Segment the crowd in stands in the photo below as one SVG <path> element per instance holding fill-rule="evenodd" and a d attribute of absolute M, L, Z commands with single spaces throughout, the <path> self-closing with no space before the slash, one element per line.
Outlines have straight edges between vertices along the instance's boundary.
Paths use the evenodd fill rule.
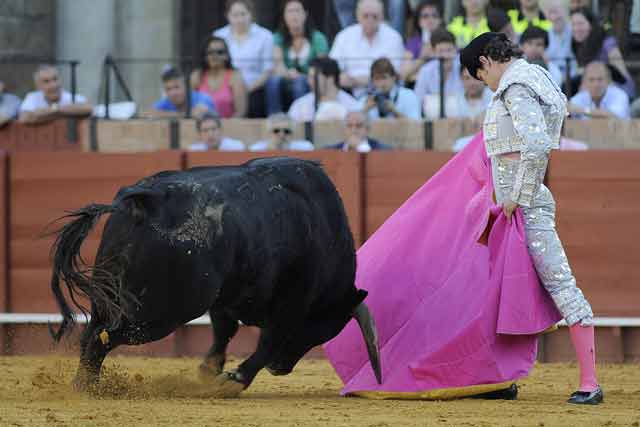
<path fill-rule="evenodd" d="M 345 140 L 328 148 L 363 152 L 390 147 L 368 137 L 369 121 L 387 118 L 435 120 L 440 117 L 470 118 L 480 127 L 484 113 L 492 98 L 491 91 L 461 68 L 458 51 L 475 37 L 487 31 L 503 32 L 522 49 L 523 58 L 547 69 L 553 80 L 568 93 L 570 115 L 580 119 L 612 117 L 625 120 L 640 115 L 640 102 L 632 103 L 636 94 L 635 84 L 609 26 L 593 13 L 588 0 L 520 0 L 518 9 L 504 10 L 490 7 L 489 0 L 462 0 L 461 13 L 444 22 L 440 1 L 333 0 L 333 6 L 343 28 L 331 43 L 314 25 L 302 0 L 284 0 L 280 25 L 274 33 L 255 23 L 252 0 L 228 0 L 226 10 L 227 25 L 213 31 L 202 43 L 199 63 L 187 80 L 179 69 L 169 66 L 161 75 L 164 97 L 139 115 L 146 117 L 180 116 L 189 111 L 196 119 L 200 139 L 191 149 L 246 150 L 259 151 L 276 149 L 309 150 L 314 148 L 310 142 L 292 139 L 292 123 L 319 120 L 339 120 L 345 123 Z M 22 101 L 5 91 L 0 81 L 0 126 L 15 117 L 26 123 L 38 123 L 62 116 L 80 116 L 90 114 L 92 109 L 81 94 L 73 95 L 62 89 L 56 67 L 43 65 L 34 74 L 35 90 Z M 223 137 L 222 120 L 231 117 L 267 118 L 269 139 L 248 144 Z M 634 6 L 634 16 L 640 17 Z"/>

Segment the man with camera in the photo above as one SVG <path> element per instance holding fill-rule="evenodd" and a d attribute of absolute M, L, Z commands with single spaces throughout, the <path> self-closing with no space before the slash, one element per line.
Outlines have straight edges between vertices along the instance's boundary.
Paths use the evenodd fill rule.
<path fill-rule="evenodd" d="M 370 72 L 371 82 L 371 86 L 366 97 L 360 101 L 364 112 L 368 114 L 369 119 L 373 120 L 381 118 L 398 118 L 419 120 L 421 115 L 421 110 L 419 101 L 414 92 L 397 84 L 397 74 L 391 62 L 386 58 L 380 58 L 373 63 Z"/>

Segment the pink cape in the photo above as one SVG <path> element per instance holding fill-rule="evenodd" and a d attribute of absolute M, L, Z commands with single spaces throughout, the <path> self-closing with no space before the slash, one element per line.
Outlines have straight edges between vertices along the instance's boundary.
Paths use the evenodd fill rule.
<path fill-rule="evenodd" d="M 367 241 L 358 252 L 357 286 L 370 292 L 365 301 L 374 316 L 378 333 L 382 370 L 383 384 L 378 386 L 370 365 L 361 333 L 354 321 L 324 347 L 327 356 L 345 385 L 342 394 L 362 392 L 421 392 L 514 381 L 527 375 L 535 360 L 537 349 L 537 334 L 554 325 L 561 317 L 548 294 L 540 284 L 525 244 L 522 214 L 518 208 L 510 224 L 494 201 L 490 164 L 485 151 L 482 135 L 478 133 L 472 141 L 402 205 Z M 490 215 L 494 221 L 486 238 Z M 479 243 L 483 234 L 488 245 Z"/>

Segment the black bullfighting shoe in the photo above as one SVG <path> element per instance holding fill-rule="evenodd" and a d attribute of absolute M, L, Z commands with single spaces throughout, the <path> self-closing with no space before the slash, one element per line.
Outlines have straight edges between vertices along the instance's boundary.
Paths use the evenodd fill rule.
<path fill-rule="evenodd" d="M 600 386 L 598 386 L 597 389 L 591 392 L 577 391 L 572 394 L 568 400 L 568 403 L 574 404 L 595 405 L 602 403 L 604 399 L 604 395 L 602 390 Z"/>
<path fill-rule="evenodd" d="M 492 400 L 517 400 L 518 390 L 518 386 L 514 383 L 508 388 L 485 393 L 469 396 L 472 398 Z"/>

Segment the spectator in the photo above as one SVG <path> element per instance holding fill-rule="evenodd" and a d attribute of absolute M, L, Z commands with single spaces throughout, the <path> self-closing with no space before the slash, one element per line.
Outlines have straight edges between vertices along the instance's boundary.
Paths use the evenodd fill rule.
<path fill-rule="evenodd" d="M 460 76 L 460 64 L 455 43 L 455 39 L 452 33 L 444 29 L 438 29 L 432 34 L 431 41 L 434 51 L 439 60 L 431 61 L 424 65 L 419 72 L 415 88 L 415 92 L 421 102 L 426 95 L 435 94 L 440 94 L 440 60 L 443 64 L 445 80 L 444 89 L 447 96 L 465 92 Z"/>
<path fill-rule="evenodd" d="M 1 128 L 12 120 L 16 118 L 18 114 L 20 106 L 21 101 L 18 97 L 12 94 L 5 92 L 4 82 L 0 80 L 0 128 Z"/>
<path fill-rule="evenodd" d="M 554 81 L 558 86 L 562 86 L 563 75 L 559 68 L 552 62 L 547 60 L 545 56 L 545 50 L 548 46 L 549 39 L 547 31 L 546 31 L 541 28 L 531 25 L 520 35 L 520 45 L 522 49 L 524 58 L 529 62 L 538 64 L 549 71 Z"/>
<path fill-rule="evenodd" d="M 387 11 L 391 25 L 399 34 L 403 35 L 407 11 L 406 6 L 406 0 L 387 0 Z M 345 28 L 357 22 L 354 14 L 357 4 L 357 0 L 333 0 L 333 5 L 341 28 Z"/>
<path fill-rule="evenodd" d="M 335 105 L 343 108 L 338 108 L 341 113 L 338 118 L 343 119 L 348 111 L 359 108 L 359 104 L 351 95 L 340 89 L 339 84 L 340 69 L 336 61 L 327 57 L 320 57 L 311 61 L 309 65 L 308 78 L 308 82 L 314 91 L 294 101 L 288 113 L 291 119 L 298 122 L 307 122 L 318 119 L 316 109 L 316 93 L 319 97 L 318 104 L 319 110 L 325 105 Z M 315 81 L 317 76 L 318 83 L 317 88 Z"/>
<path fill-rule="evenodd" d="M 230 51 L 232 63 L 241 73 L 249 95 L 248 118 L 265 117 L 265 93 L 264 86 L 271 74 L 273 66 L 273 36 L 271 32 L 253 22 L 254 8 L 251 0 L 228 0 L 226 14 L 229 24 L 215 31 L 214 35 L 222 38 L 226 41 Z"/>
<path fill-rule="evenodd" d="M 414 92 L 398 85 L 396 72 L 388 58 L 380 58 L 374 62 L 371 68 L 371 80 L 373 87 L 370 94 L 362 98 L 361 105 L 364 112 L 367 113 L 370 119 L 389 118 L 395 118 L 419 120 L 421 115 L 421 110 L 419 101 Z"/>
<path fill-rule="evenodd" d="M 218 115 L 211 112 L 206 112 L 196 119 L 195 125 L 199 136 L 199 141 L 192 143 L 189 148 L 190 151 L 244 151 L 246 148 L 243 142 L 223 136 L 222 131 L 222 122 Z"/>
<path fill-rule="evenodd" d="M 549 44 L 546 53 L 547 58 L 558 67 L 564 77 L 566 78 L 567 72 L 567 58 L 570 58 L 570 75 L 573 77 L 576 73 L 576 65 L 571 47 L 572 41 L 572 33 L 567 4 L 567 0 L 547 0 L 545 7 L 545 13 L 552 25 L 551 29 L 548 30 Z"/>
<path fill-rule="evenodd" d="M 423 0 L 417 7 L 414 23 L 415 34 L 407 41 L 405 57 L 401 67 L 401 76 L 405 84 L 415 84 L 416 74 L 423 65 L 434 57 L 433 49 L 430 41 L 432 33 L 442 26 L 442 20 L 439 2 L 435 0 Z"/>
<path fill-rule="evenodd" d="M 590 10 L 586 8 L 582 8 L 571 11 L 571 20 L 573 33 L 572 48 L 579 66 L 584 67 L 592 61 L 599 61 L 613 65 L 612 76 L 614 81 L 621 85 L 622 89 L 626 92 L 629 98 L 633 98 L 635 94 L 635 84 L 626 67 L 615 37 L 607 33 Z"/>
<path fill-rule="evenodd" d="M 274 35 L 274 59 L 275 65 L 274 74 L 266 83 L 267 111 L 269 115 L 286 110 L 290 103 L 309 92 L 310 88 L 307 79 L 309 61 L 319 56 L 327 56 L 329 49 L 327 39 L 322 33 L 313 29 L 311 22 L 301 0 L 287 0 L 284 4 L 282 19 L 279 31 Z M 283 96 L 289 100 L 288 105 L 283 102 Z"/>
<path fill-rule="evenodd" d="M 266 127 L 271 139 L 257 142 L 250 146 L 250 151 L 271 151 L 275 150 L 280 151 L 313 151 L 314 147 L 311 142 L 304 140 L 297 140 L 289 141 L 293 131 L 292 122 L 286 114 L 282 113 L 276 113 L 268 118 L 266 122 Z"/>
<path fill-rule="evenodd" d="M 486 13 L 489 0 L 462 0 L 462 4 L 464 9 L 464 16 L 455 16 L 446 28 L 454 35 L 456 43 L 459 48 L 463 48 L 474 38 L 484 33 L 489 31 L 488 23 Z"/>
<path fill-rule="evenodd" d="M 216 107 L 218 113 L 222 118 L 245 117 L 247 113 L 247 90 L 241 74 L 233 68 L 228 47 L 224 39 L 214 36 L 208 36 L 202 46 L 200 67 L 191 74 L 191 87 L 201 92 L 209 95 Z"/>
<path fill-rule="evenodd" d="M 353 151 L 366 153 L 375 150 L 392 150 L 391 146 L 380 142 L 374 139 L 369 137 L 370 124 L 365 113 L 360 111 L 352 111 L 347 114 L 344 125 L 345 135 L 345 140 L 336 144 L 326 146 L 325 149 L 329 149 L 345 151 Z"/>
<path fill-rule="evenodd" d="M 58 71 L 53 65 L 40 65 L 34 74 L 34 81 L 37 90 L 27 94 L 20 107 L 19 120 L 24 123 L 31 124 L 45 123 L 60 117 L 84 117 L 89 116 L 92 112 L 92 107 L 83 95 L 75 94 L 75 102 L 72 98 L 72 94 L 62 88 Z"/>
<path fill-rule="evenodd" d="M 341 86 L 352 90 L 355 97 L 361 96 L 365 91 L 369 83 L 370 68 L 373 61 L 383 56 L 391 58 L 395 68 L 398 70 L 404 51 L 403 41 L 399 33 L 383 22 L 383 3 L 379 0 L 359 0 L 356 9 L 358 23 L 348 27 L 337 34 L 329 56 L 338 61 L 342 72 L 340 78 Z"/>
<path fill-rule="evenodd" d="M 594 61 L 585 67 L 582 84 L 584 88 L 577 94 L 571 98 L 569 105 L 569 112 L 581 118 L 589 117 L 596 118 L 611 118 L 630 119 L 629 102 L 629 98 L 623 90 L 611 83 L 611 78 L 610 69 L 605 63 L 598 61 Z"/>
<path fill-rule="evenodd" d="M 487 20 L 490 31 L 495 32 L 501 33 L 505 34 L 508 38 L 513 44 L 517 44 L 519 39 L 518 35 L 513 28 L 510 18 L 504 10 L 499 8 L 490 8 L 487 13 Z"/>
<path fill-rule="evenodd" d="M 187 110 L 187 96 L 186 86 L 184 80 L 184 74 L 176 68 L 170 67 L 162 73 L 161 77 L 165 96 L 153 105 L 153 111 L 144 114 L 151 117 L 180 116 L 186 115 Z M 204 93 L 191 91 L 191 113 L 194 117 L 198 117 L 207 112 L 216 112 L 215 106 L 210 96 Z"/>
<path fill-rule="evenodd" d="M 551 22 L 547 20 L 539 4 L 539 0 L 519 0 L 519 9 L 513 9 L 509 10 L 508 14 L 511 20 L 512 26 L 517 34 L 521 34 L 532 25 L 541 28 L 546 31 L 550 30 L 552 25 Z"/>
<path fill-rule="evenodd" d="M 460 67 L 459 71 L 463 87 L 463 92 L 456 92 L 445 97 L 445 117 L 450 118 L 466 118 L 473 119 L 479 128 L 487 108 L 492 99 L 492 92 L 486 87 L 482 81 L 475 79 L 469 75 L 465 68 Z M 427 120 L 435 120 L 440 118 L 440 95 L 435 94 L 425 96 L 423 106 L 424 115 Z"/>

